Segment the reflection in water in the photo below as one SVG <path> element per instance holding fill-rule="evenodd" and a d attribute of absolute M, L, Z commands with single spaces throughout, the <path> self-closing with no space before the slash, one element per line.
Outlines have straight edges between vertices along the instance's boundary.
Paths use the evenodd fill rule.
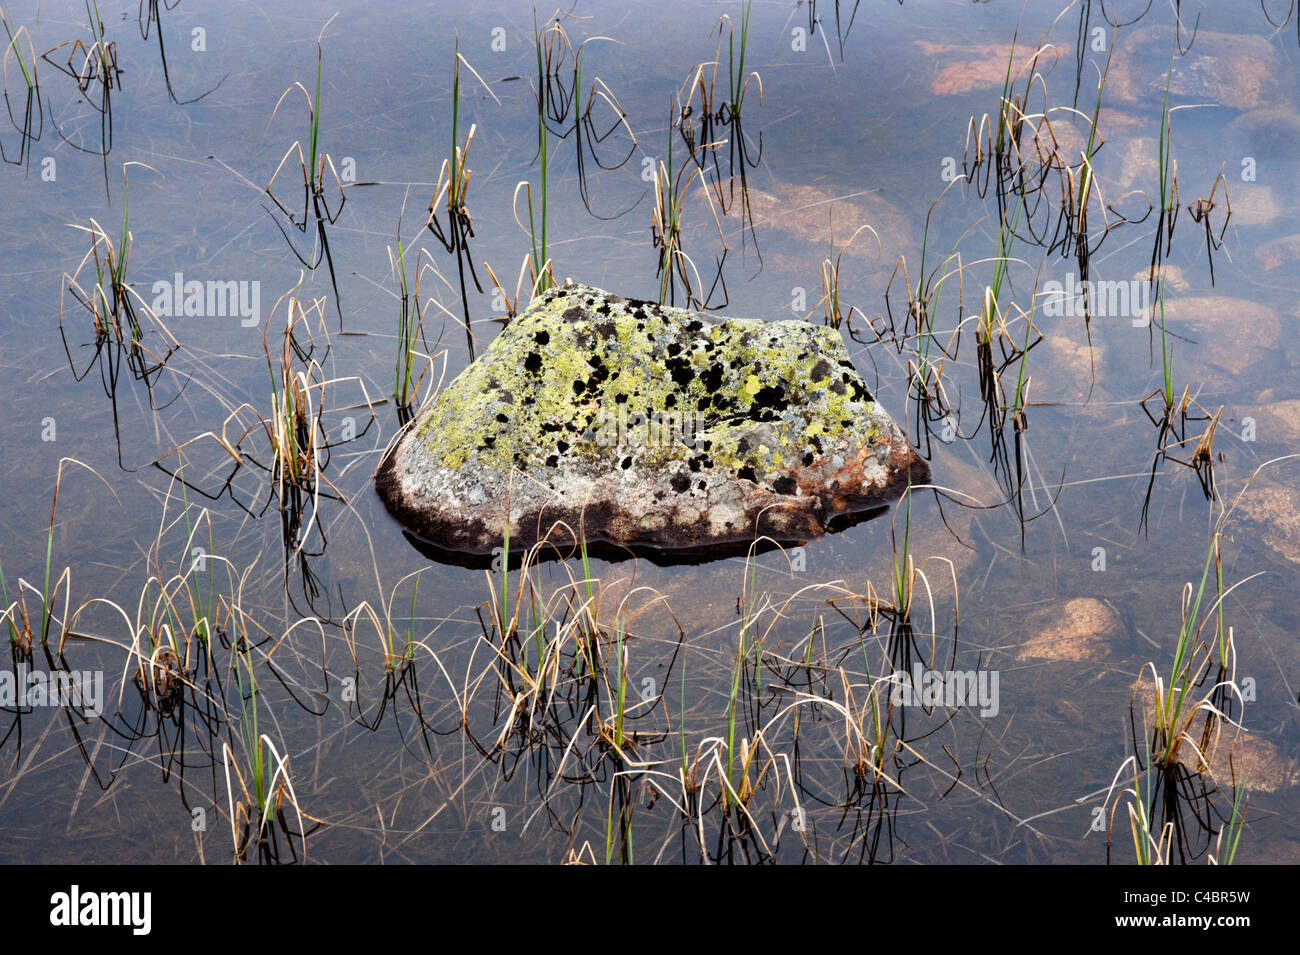
<path fill-rule="evenodd" d="M 644 560 L 659 566 L 697 566 L 721 560 L 760 555 L 803 545 L 807 541 L 779 541 L 765 536 L 757 539 L 715 543 L 707 546 L 676 549 L 603 540 L 595 537 L 588 537 L 585 548 L 586 556 L 613 564 L 629 560 Z M 565 535 L 566 527 L 557 526 L 546 537 L 535 554 L 522 552 L 517 546 L 512 554 L 504 547 L 495 548 L 491 553 L 481 554 L 444 548 L 409 529 L 403 529 L 403 536 L 418 552 L 435 562 L 467 568 L 500 570 L 503 565 L 514 571 L 526 558 L 538 562 L 573 560 L 580 557 L 583 549 L 576 535 Z M 828 533 L 838 533 L 883 515 L 889 507 L 881 506 L 857 512 L 838 515 L 827 524 Z"/>

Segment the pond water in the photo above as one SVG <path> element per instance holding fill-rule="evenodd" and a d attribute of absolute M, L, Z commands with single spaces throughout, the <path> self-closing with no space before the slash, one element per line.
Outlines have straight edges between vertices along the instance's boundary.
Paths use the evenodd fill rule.
<path fill-rule="evenodd" d="M 0 861 L 230 862 L 701 862 L 1130 863 L 1130 809 L 1144 808 L 1173 861 L 1203 862 L 1244 818 L 1237 862 L 1300 859 L 1296 477 L 1300 444 L 1296 207 L 1300 186 L 1297 23 L 1281 9 L 1150 5 L 762 3 L 730 3 L 582 4 L 560 15 L 523 4 L 185 3 L 103 3 L 100 48 L 79 2 L 5 5 L 6 20 L 40 93 L 30 100 L 17 57 L 7 58 L 0 283 L 5 402 L 0 533 L 13 688 L 57 669 L 98 676 L 100 713 L 0 697 Z M 680 209 L 675 304 L 767 319 L 829 321 L 824 282 L 833 273 L 840 329 L 869 388 L 929 460 L 933 479 L 884 515 L 784 552 L 690 564 L 590 561 L 600 614 L 584 638 L 582 562 L 550 560 L 527 571 L 546 613 L 540 629 L 525 600 L 518 640 L 501 645 L 491 602 L 518 604 L 519 573 L 436 564 L 413 547 L 374 492 L 371 475 L 402 424 L 393 393 L 402 312 L 398 244 L 425 318 L 415 360 L 416 406 L 469 363 L 465 311 L 478 354 L 502 326 L 543 211 L 553 276 L 657 301 L 656 171 Z M 297 493 L 275 464 L 271 423 L 285 364 L 305 382 L 322 453 Z M 1182 629 L 1197 631 L 1182 764 L 1148 757 L 1151 672 L 1169 685 Z M 465 295 L 456 259 L 424 225 L 455 135 L 470 131 Z M 124 213 L 130 235 L 123 282 L 143 334 L 138 348 L 116 344 L 111 297 L 94 318 L 97 261 L 121 262 Z M 974 675 L 975 706 L 910 705 L 891 689 L 916 669 Z M 537 121 L 538 33 L 552 46 L 544 195 Z M 1213 570 L 1184 629 L 1183 586 L 1196 598 L 1216 531 L 1223 600 Z M 298 148 L 312 155 L 325 169 L 317 198 L 305 191 Z M 1207 697 L 1237 721 L 1204 738 Z M 746 83 L 738 116 L 730 107 L 729 65 Z M 302 309 L 288 353 L 283 337 L 293 301 Z M 1217 673 L 1229 626 L 1235 656 Z M 205 293 L 186 315 L 191 281 Z"/>

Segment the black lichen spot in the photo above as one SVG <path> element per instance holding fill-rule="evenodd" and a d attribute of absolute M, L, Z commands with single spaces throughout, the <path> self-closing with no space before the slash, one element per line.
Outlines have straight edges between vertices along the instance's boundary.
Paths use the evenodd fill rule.
<path fill-rule="evenodd" d="M 615 396 L 615 402 L 618 404 L 626 404 L 628 397 L 625 393 L 620 393 Z"/>
<path fill-rule="evenodd" d="M 525 360 L 524 365 L 525 369 L 531 373 L 537 373 L 541 370 L 542 364 L 542 360 L 540 354 L 534 351 L 529 354 Z"/>
<path fill-rule="evenodd" d="M 797 487 L 796 482 L 788 476 L 783 476 L 773 481 L 773 488 L 776 493 L 784 495 L 793 495 Z"/>
<path fill-rule="evenodd" d="M 757 477 L 753 467 L 747 466 L 740 469 L 737 473 L 738 477 L 753 482 L 757 483 Z"/>
<path fill-rule="evenodd" d="M 573 390 L 575 395 L 580 395 L 589 387 L 587 383 L 581 380 L 575 379 L 573 383 Z"/>
<path fill-rule="evenodd" d="M 568 442 L 562 440 L 557 442 L 557 449 L 561 455 L 562 454 L 566 453 L 570 446 Z"/>
<path fill-rule="evenodd" d="M 696 376 L 689 362 L 679 358 L 670 358 L 666 363 L 672 379 L 677 386 L 685 388 Z"/>
<path fill-rule="evenodd" d="M 664 404 L 666 409 L 671 409 L 675 407 L 677 403 L 677 399 L 675 394 L 669 393 L 665 398 Z"/>
<path fill-rule="evenodd" d="M 624 458 L 619 466 L 624 470 L 630 469 L 632 463 L 632 459 L 630 456 Z"/>
<path fill-rule="evenodd" d="M 717 397 L 716 393 L 722 384 L 723 376 L 723 371 L 720 365 L 716 364 L 706 369 L 699 377 L 707 392 L 715 393 L 715 402 Z"/>
<path fill-rule="evenodd" d="M 495 420 L 501 423 L 508 423 L 509 418 L 506 414 L 502 413 L 496 413 Z"/>
<path fill-rule="evenodd" d="M 687 491 L 690 486 L 690 480 L 685 474 L 677 474 L 672 478 L 670 483 L 673 490 L 677 493 L 683 493 Z"/>
<path fill-rule="evenodd" d="M 572 321 L 576 321 L 581 320 L 584 316 L 583 310 L 576 305 L 565 310 L 562 316 L 565 320 Z M 545 344 L 540 342 L 538 344 Z"/>
<path fill-rule="evenodd" d="M 812 452 L 807 452 L 802 458 L 802 464 L 806 467 L 810 467 L 814 460 L 814 456 Z"/>
<path fill-rule="evenodd" d="M 765 386 L 755 393 L 753 407 L 770 410 L 783 410 L 788 404 L 785 394 L 784 389 L 778 386 Z M 762 419 L 768 420 L 775 415 Z"/>
<path fill-rule="evenodd" d="M 534 335 L 534 341 L 540 346 L 544 346 L 548 344 L 550 340 L 549 331 L 541 330 Z"/>
<path fill-rule="evenodd" d="M 697 485 L 698 490 L 702 491 L 706 491 L 706 481 L 700 480 Z"/>
<path fill-rule="evenodd" d="M 551 468 L 555 468 L 558 464 L 558 455 L 551 455 L 547 457 L 545 462 L 547 467 Z"/>
<path fill-rule="evenodd" d="M 831 370 L 830 364 L 823 358 L 815 364 L 810 373 L 811 380 L 815 381 L 819 381 L 829 377 Z"/>

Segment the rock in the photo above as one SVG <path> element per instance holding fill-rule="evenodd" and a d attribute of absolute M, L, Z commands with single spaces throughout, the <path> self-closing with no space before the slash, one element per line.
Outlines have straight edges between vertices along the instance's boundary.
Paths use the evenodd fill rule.
<path fill-rule="evenodd" d="M 1226 788 L 1231 786 L 1234 771 L 1239 784 L 1250 790 L 1273 792 L 1300 783 L 1300 765 L 1282 753 L 1276 745 L 1268 740 L 1238 727 L 1224 725 L 1216 739 L 1212 740 L 1204 754 L 1212 777 Z M 1193 757 L 1184 760 L 1191 763 Z"/>
<path fill-rule="evenodd" d="M 1041 165 L 1060 169 L 1080 165 L 1082 161 L 1082 153 L 1088 148 L 1087 126 L 1082 133 L 1069 121 L 1059 114 L 1049 120 L 1040 120 L 1029 144 L 1025 146 L 1026 153 Z M 1029 135 L 1027 130 L 1024 135 Z"/>
<path fill-rule="evenodd" d="M 1266 271 L 1270 271 L 1284 264 L 1294 264 L 1300 257 L 1300 233 L 1269 241 L 1257 247 L 1256 256 L 1260 261 Z"/>
<path fill-rule="evenodd" d="M 1239 423 L 1231 429 L 1240 433 L 1246 418 L 1254 419 L 1254 429 L 1251 439 L 1267 446 L 1280 446 L 1291 452 L 1300 450 L 1300 400 L 1291 399 L 1250 406 L 1238 407 L 1232 421 Z"/>
<path fill-rule="evenodd" d="M 1268 547 L 1292 563 L 1300 565 L 1300 491 L 1293 486 L 1265 483 L 1262 478 L 1252 482 L 1243 495 L 1234 513 Z"/>
<path fill-rule="evenodd" d="M 1036 376 L 1034 383 L 1033 398 L 1038 401 L 1062 401 L 1076 403 L 1088 400 L 1090 395 L 1097 393 L 1093 380 L 1100 382 L 1106 367 L 1106 349 L 1100 335 L 1100 324 L 1094 324 L 1092 344 L 1087 341 L 1082 319 L 1072 320 L 1073 327 L 1061 327 L 1045 336 L 1044 341 L 1029 354 L 1029 366 L 1032 371 L 1041 355 L 1047 358 L 1051 374 Z"/>
<path fill-rule="evenodd" d="M 984 88 L 1001 89 L 1007 78 L 1008 64 L 1012 56 L 1012 44 L 938 44 L 918 40 L 913 43 L 930 59 L 946 62 L 932 81 L 931 90 L 934 95 L 960 95 Z M 1015 47 L 1015 59 L 1011 69 L 1011 81 L 1019 90 L 1024 88 L 1031 62 L 1035 70 L 1046 76 L 1058 62 L 1071 51 L 1068 45 L 1054 46 L 1038 54 L 1034 63 L 1036 49 L 1032 44 L 1018 43 Z"/>
<path fill-rule="evenodd" d="M 1249 300 L 1218 296 L 1187 298 L 1174 296 L 1165 298 L 1165 319 L 1170 331 L 1191 338 L 1196 342 L 1191 353 L 1194 367 L 1184 373 L 1193 379 L 1202 379 L 1204 370 L 1219 373 L 1214 384 L 1223 385 L 1229 382 L 1239 386 L 1241 376 L 1270 362 L 1281 338 L 1281 321 L 1272 309 Z M 1152 324 L 1155 336 L 1158 358 L 1160 313 L 1158 306 L 1153 309 Z M 1174 362 L 1178 363 L 1181 355 L 1189 355 L 1188 346 L 1175 340 Z"/>
<path fill-rule="evenodd" d="M 1158 140 L 1146 137 L 1136 137 L 1127 141 L 1118 149 L 1102 154 L 1101 167 L 1107 178 L 1114 182 L 1120 194 L 1136 189 L 1158 196 Z"/>
<path fill-rule="evenodd" d="M 1230 794 L 1234 773 L 1238 784 L 1249 790 L 1274 792 L 1300 783 L 1300 765 L 1282 753 L 1275 744 L 1238 726 L 1221 721 L 1218 730 L 1203 747 L 1200 756 L 1186 740 L 1179 746 L 1177 760 L 1192 773 L 1207 773 Z M 1143 726 L 1151 727 L 1157 704 L 1156 688 L 1150 672 L 1147 668 L 1133 687 L 1135 710 L 1140 709 Z M 1205 715 L 1203 711 L 1194 718 L 1189 733 L 1198 749 L 1202 746 L 1201 731 L 1205 724 Z M 1194 705 L 1207 691 L 1199 691 L 1194 687 L 1191 692 L 1198 695 L 1189 698 L 1188 705 Z"/>
<path fill-rule="evenodd" d="M 758 533 L 786 543 L 821 535 L 831 519 L 876 507 L 901 494 L 907 484 L 928 481 L 928 469 L 855 372 L 838 331 L 800 321 L 767 322 L 687 312 L 575 285 L 546 292 L 503 330 L 482 355 L 441 392 L 381 463 L 375 486 L 393 514 L 439 549 L 482 555 L 501 545 L 508 518 L 511 548 L 536 541 L 561 519 L 576 533 L 584 520 L 588 540 L 645 549 L 653 554 L 748 543 Z"/>
<path fill-rule="evenodd" d="M 1181 268 L 1175 265 L 1171 265 L 1166 263 L 1163 268 L 1164 287 L 1167 295 L 1170 292 L 1183 292 L 1189 290 L 1190 286 Z M 1145 282 L 1150 280 L 1150 267 L 1143 267 L 1133 274 L 1132 279 L 1137 282 Z"/>
<path fill-rule="evenodd" d="M 815 246 L 823 257 L 828 254 L 833 235 L 836 254 L 843 252 L 846 258 L 876 258 L 892 269 L 899 255 L 912 251 L 911 220 L 896 207 L 874 192 L 850 190 L 839 192 L 811 185 L 774 183 L 768 191 L 749 185 L 748 196 L 753 223 L 761 238 L 763 230 L 781 232 L 796 240 Z M 876 235 L 866 230 L 846 246 L 857 230 L 864 225 L 872 227 Z"/>
<path fill-rule="evenodd" d="M 1127 633 L 1118 615 L 1099 600 L 1092 598 L 1075 598 L 1058 607 L 1049 608 L 1031 614 L 1025 624 L 1031 635 L 1021 646 L 1017 653 L 1017 660 L 1036 659 L 1058 661 L 1097 662 L 1108 658 L 1127 642 Z"/>
<path fill-rule="evenodd" d="M 1103 106 L 1098 117 L 1098 126 L 1105 138 L 1109 139 L 1115 131 L 1130 129 L 1144 125 L 1146 121 L 1142 116 Z"/>
<path fill-rule="evenodd" d="M 1231 125 L 1232 129 L 1247 136 L 1251 145 L 1251 155 L 1280 156 L 1290 158 L 1300 146 L 1300 114 L 1290 107 L 1270 105 L 1241 114 Z"/>
<path fill-rule="evenodd" d="M 1227 192 L 1228 202 L 1224 203 L 1222 187 L 1215 199 L 1216 207 L 1211 213 L 1211 223 L 1212 233 L 1217 235 L 1222 226 L 1229 204 L 1231 208 L 1230 226 L 1251 226 L 1264 225 L 1276 220 L 1281 213 L 1271 187 L 1254 184 L 1233 183 Z M 1188 203 L 1194 203 L 1196 197 L 1192 197 Z"/>
<path fill-rule="evenodd" d="M 1281 61 L 1269 40 L 1262 36 L 1221 33 L 1199 30 L 1189 52 L 1174 59 L 1172 80 L 1168 80 L 1171 101 L 1182 103 L 1189 101 L 1214 103 L 1241 110 L 1252 110 L 1271 103 L 1286 101 L 1282 80 L 1285 75 Z M 1119 103 L 1141 102 L 1159 107 L 1163 102 L 1170 62 L 1170 38 L 1168 30 L 1139 27 L 1119 40 L 1106 88 L 1106 96 Z"/>

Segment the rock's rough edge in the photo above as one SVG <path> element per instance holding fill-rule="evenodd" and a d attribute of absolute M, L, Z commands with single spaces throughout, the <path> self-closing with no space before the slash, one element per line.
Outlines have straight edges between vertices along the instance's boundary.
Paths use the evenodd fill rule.
<path fill-rule="evenodd" d="M 821 535 L 832 520 L 874 508 L 899 496 L 908 485 L 928 482 L 929 472 L 895 423 L 877 406 L 850 365 L 854 389 L 834 413 L 867 418 L 861 433 L 875 440 L 859 447 L 835 469 L 837 480 L 828 487 L 806 486 L 801 494 L 781 494 L 757 481 L 746 491 L 742 520 L 728 522 L 724 532 L 702 512 L 693 520 L 667 519 L 658 527 L 646 526 L 645 513 L 623 507 L 621 495 L 606 493 L 603 503 L 569 504 L 553 492 L 540 491 L 519 473 L 512 484 L 517 496 L 510 505 L 512 547 L 530 545 L 546 535 L 557 521 L 566 523 L 575 535 L 582 526 L 588 540 L 683 552 L 769 536 L 783 543 L 802 542 Z M 450 411 L 436 406 L 408 431 L 382 462 L 375 475 L 377 489 L 391 513 L 413 531 L 442 550 L 483 555 L 502 541 L 502 508 L 475 506 L 448 492 L 439 501 L 427 491 L 447 480 L 461 463 L 448 452 L 435 462 L 419 441 L 433 421 L 451 424 Z M 835 337 L 824 343 L 844 348 L 837 332 L 804 323 L 775 323 L 705 316 L 613 296 L 596 289 L 576 286 L 549 292 L 515 321 L 526 331 L 528 313 L 551 314 L 575 297 L 591 307 L 597 298 L 624 313 L 701 322 L 703 328 L 751 323 L 757 331 L 784 324 L 787 334 Z M 887 445 L 888 455 L 882 460 L 875 455 Z M 748 462 L 733 461 L 737 469 Z M 630 495 L 644 489 L 630 488 Z"/>
<path fill-rule="evenodd" d="M 893 468 L 887 486 L 869 493 L 842 497 L 843 509 L 827 512 L 820 498 L 812 495 L 794 500 L 808 503 L 791 509 L 792 498 L 773 494 L 760 506 L 748 508 L 752 523 L 730 535 L 710 535 L 703 532 L 708 523 L 702 520 L 690 527 L 671 526 L 630 536 L 593 531 L 595 527 L 616 528 L 627 524 L 626 515 L 606 503 L 582 508 L 557 505 L 547 507 L 531 520 L 523 521 L 511 540 L 511 548 L 529 546 L 546 536 L 557 522 L 563 522 L 576 534 L 584 526 L 586 540 L 658 548 L 670 553 L 683 553 L 747 541 L 766 536 L 783 545 L 800 544 L 823 535 L 834 519 L 874 509 L 900 497 L 908 485 L 926 484 L 930 477 L 927 465 L 908 448 L 912 459 L 904 466 Z M 414 508 L 404 501 L 394 453 L 386 458 L 375 475 L 376 487 L 392 515 L 408 528 L 442 550 L 481 554 L 488 551 L 484 541 L 498 547 L 502 539 L 501 529 L 473 516 L 449 517 L 443 511 Z M 554 539 L 560 546 L 572 542 L 568 535 L 561 534 Z"/>

